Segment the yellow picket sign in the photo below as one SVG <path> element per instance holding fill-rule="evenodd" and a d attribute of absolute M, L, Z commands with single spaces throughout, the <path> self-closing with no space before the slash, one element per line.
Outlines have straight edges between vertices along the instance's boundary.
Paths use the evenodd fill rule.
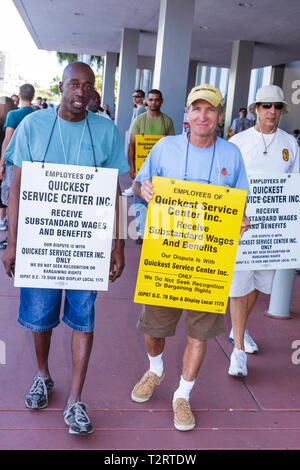
<path fill-rule="evenodd" d="M 137 134 L 135 137 L 135 156 L 136 172 L 136 176 L 152 148 L 157 142 L 159 140 L 163 137 L 166 137 L 163 135 L 145 135 Z"/>
<path fill-rule="evenodd" d="M 140 303 L 219 313 L 225 314 L 227 308 L 228 298 L 247 192 L 243 190 L 159 177 L 153 177 L 154 196 L 149 204 L 138 274 L 134 301 Z"/>

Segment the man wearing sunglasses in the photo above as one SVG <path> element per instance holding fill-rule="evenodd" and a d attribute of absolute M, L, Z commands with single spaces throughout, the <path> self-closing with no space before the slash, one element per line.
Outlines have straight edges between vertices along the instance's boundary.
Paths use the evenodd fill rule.
<path fill-rule="evenodd" d="M 249 111 L 257 116 L 255 126 L 232 137 L 229 141 L 240 147 L 247 173 L 263 173 L 270 174 L 270 172 L 287 173 L 299 172 L 299 150 L 293 136 L 278 128 L 281 115 L 287 113 L 289 109 L 288 105 L 284 98 L 282 89 L 274 85 L 267 85 L 257 90 L 256 99 L 249 107 Z M 234 271 L 232 281 L 230 293 L 230 303 L 232 326 L 229 339 L 234 345 L 228 373 L 234 376 L 247 376 L 247 353 L 254 353 L 258 351 L 258 347 L 249 334 L 246 325 L 247 319 L 255 304 L 259 293 L 270 294 L 274 275 L 274 270 L 259 270 L 255 271 Z"/>
<path fill-rule="evenodd" d="M 132 120 L 131 122 L 138 116 L 146 111 L 144 104 L 145 94 L 143 90 L 135 90 L 132 96 L 133 98 L 134 107 L 133 111 Z"/>
<path fill-rule="evenodd" d="M 146 112 L 146 109 L 144 105 L 145 93 L 142 89 L 138 89 L 134 91 L 132 96 L 134 105 L 132 117 L 131 122 L 132 123 L 136 117 L 145 112 Z M 128 197 L 133 196 L 133 190 L 131 185 L 129 188 L 125 189 L 122 193 L 123 196 L 127 196 Z M 127 140 L 129 146 L 129 141 L 130 137 L 129 132 L 128 130 L 127 136 L 128 142 Z"/>

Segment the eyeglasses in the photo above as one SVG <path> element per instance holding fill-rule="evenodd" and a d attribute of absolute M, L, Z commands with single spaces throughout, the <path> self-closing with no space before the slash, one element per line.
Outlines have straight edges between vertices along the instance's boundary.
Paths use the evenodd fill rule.
<path fill-rule="evenodd" d="M 262 107 L 265 109 L 271 109 L 274 104 L 275 109 L 278 110 L 282 110 L 284 106 L 284 104 L 282 103 L 262 103 Z"/>
<path fill-rule="evenodd" d="M 142 98 L 142 96 L 140 95 L 132 95 L 134 99 L 135 98 Z"/>

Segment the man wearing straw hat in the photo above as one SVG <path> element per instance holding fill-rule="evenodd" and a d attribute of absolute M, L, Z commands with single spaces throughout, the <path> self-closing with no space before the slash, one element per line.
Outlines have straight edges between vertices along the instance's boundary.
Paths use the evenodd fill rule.
<path fill-rule="evenodd" d="M 293 136 L 278 128 L 281 115 L 288 112 L 289 108 L 281 88 L 274 85 L 268 85 L 260 88 L 257 92 L 255 101 L 249 107 L 250 113 L 256 114 L 257 118 L 255 126 L 232 137 L 230 141 L 239 147 L 242 154 L 247 173 L 269 173 L 273 171 L 280 173 L 288 173 L 299 172 L 299 149 Z M 234 271 L 232 281 L 230 293 L 230 301 L 232 328 L 228 339 L 234 344 L 228 374 L 234 376 L 247 376 L 247 353 L 254 353 L 258 351 L 258 346 L 250 336 L 246 327 L 247 318 L 254 306 L 259 293 L 270 294 L 274 275 L 274 270 L 259 270 L 255 271 Z"/>

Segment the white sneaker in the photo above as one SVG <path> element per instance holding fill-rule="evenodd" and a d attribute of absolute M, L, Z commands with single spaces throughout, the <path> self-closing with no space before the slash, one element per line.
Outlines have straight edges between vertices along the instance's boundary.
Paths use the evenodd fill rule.
<path fill-rule="evenodd" d="M 258 352 L 258 347 L 256 343 L 255 343 L 253 339 L 250 335 L 247 329 L 246 328 L 244 335 L 244 348 L 246 353 L 248 353 L 252 354 Z M 233 329 L 231 329 L 229 336 L 229 340 L 233 345 L 234 343 L 234 338 Z"/>
<path fill-rule="evenodd" d="M 125 196 L 130 197 L 134 195 L 132 187 L 128 188 L 122 192 L 122 195 Z"/>
<path fill-rule="evenodd" d="M 244 351 L 237 348 L 234 348 L 230 359 L 230 366 L 228 372 L 229 375 L 234 376 L 246 376 L 248 375 L 247 366 L 247 355 Z"/>

